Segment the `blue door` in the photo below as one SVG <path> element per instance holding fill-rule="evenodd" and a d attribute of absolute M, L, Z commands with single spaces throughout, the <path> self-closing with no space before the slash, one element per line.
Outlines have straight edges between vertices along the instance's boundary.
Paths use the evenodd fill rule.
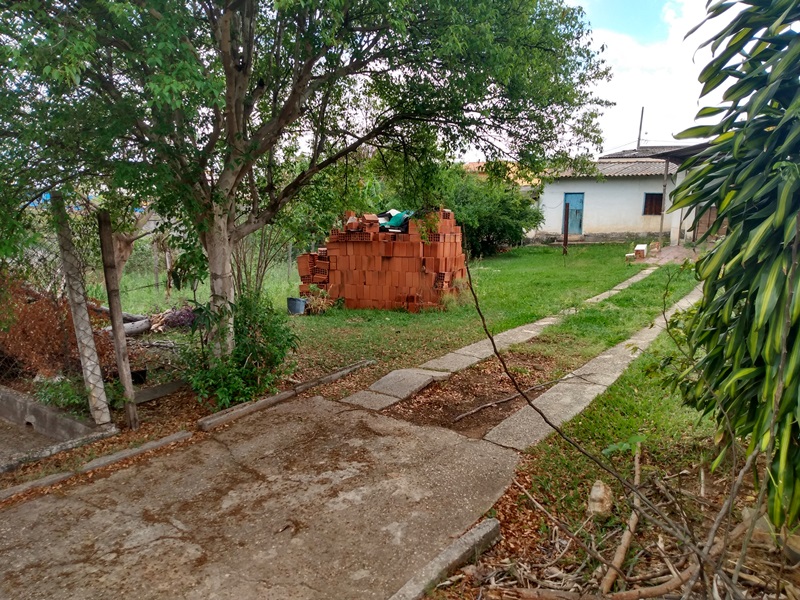
<path fill-rule="evenodd" d="M 584 193 L 565 193 L 564 198 L 564 203 L 569 204 L 568 219 L 568 235 L 582 235 L 583 229 L 582 227 L 583 217 Z"/>

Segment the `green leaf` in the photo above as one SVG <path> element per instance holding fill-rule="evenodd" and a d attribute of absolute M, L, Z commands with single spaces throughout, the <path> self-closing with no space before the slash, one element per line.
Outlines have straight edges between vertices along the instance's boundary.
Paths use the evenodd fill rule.
<path fill-rule="evenodd" d="M 703 125 L 689 128 L 681 132 L 674 136 L 677 139 L 704 138 L 709 137 L 713 132 L 714 127 Z"/>
<path fill-rule="evenodd" d="M 779 189 L 777 205 L 774 218 L 774 223 L 776 228 L 782 228 L 790 210 L 793 208 L 792 203 L 796 191 L 800 186 L 800 182 L 794 177 L 789 179 L 782 179 L 779 185 Z"/>
<path fill-rule="evenodd" d="M 775 226 L 773 219 L 766 219 L 757 227 L 751 231 L 745 246 L 746 250 L 743 259 L 745 263 L 763 249 L 763 244 L 768 234 L 772 232 Z"/>
<path fill-rule="evenodd" d="M 728 109 L 724 107 L 704 107 L 697 113 L 695 119 L 704 118 L 717 115 L 726 112 Z"/>
<path fill-rule="evenodd" d="M 790 43 L 788 50 L 784 54 L 780 56 L 780 60 L 775 62 L 776 64 L 769 75 L 769 81 L 774 82 L 782 78 L 789 68 L 793 68 L 796 70 L 798 60 L 800 60 L 800 36 L 795 35 Z"/>
<path fill-rule="evenodd" d="M 764 326 L 774 310 L 781 292 L 785 276 L 783 270 L 783 262 L 780 260 L 775 260 L 764 269 L 758 286 L 758 290 L 755 302 L 755 309 L 753 327 L 760 330 Z"/>

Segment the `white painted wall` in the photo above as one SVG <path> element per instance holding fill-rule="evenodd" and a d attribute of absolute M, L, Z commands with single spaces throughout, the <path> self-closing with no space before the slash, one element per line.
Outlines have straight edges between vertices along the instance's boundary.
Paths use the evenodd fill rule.
<path fill-rule="evenodd" d="M 564 193 L 584 193 L 583 233 L 587 235 L 596 234 L 637 234 L 658 232 L 660 225 L 660 215 L 647 216 L 643 215 L 645 193 L 661 193 L 663 189 L 663 176 L 658 176 L 640 177 L 611 177 L 599 182 L 592 178 L 565 178 L 546 185 L 541 195 L 539 202 L 545 216 L 545 222 L 539 232 L 546 234 L 562 235 L 563 227 Z M 676 245 L 680 218 L 680 213 L 664 215 L 664 231 L 666 236 L 670 236 Z M 667 185 L 667 209 L 670 205 L 669 194 L 674 190 L 675 184 L 673 175 Z M 533 232 L 528 236 L 533 237 Z"/>

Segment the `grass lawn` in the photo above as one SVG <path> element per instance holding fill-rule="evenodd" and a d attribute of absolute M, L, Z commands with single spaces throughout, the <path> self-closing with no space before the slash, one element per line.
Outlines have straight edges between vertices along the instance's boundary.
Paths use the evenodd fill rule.
<path fill-rule="evenodd" d="M 648 277 L 600 303 L 582 306 L 575 314 L 568 315 L 561 323 L 548 327 L 540 336 L 518 348 L 522 352 L 552 356 L 557 359 L 562 374 L 571 371 L 611 347 L 627 339 L 637 331 L 651 323 L 663 312 L 691 291 L 697 284 L 692 268 L 683 268 L 678 265 L 666 265 Z"/>
<path fill-rule="evenodd" d="M 415 366 L 484 337 L 470 294 L 466 293 L 445 311 L 426 311 L 419 314 L 391 311 L 334 309 L 321 316 L 293 318 L 292 324 L 300 339 L 301 370 L 321 374 L 361 359 L 373 359 L 385 365 L 385 369 Z M 559 247 L 524 247 L 471 265 L 474 284 L 490 328 L 496 332 L 534 321 L 569 307 L 576 307 L 584 300 L 610 288 L 638 272 L 644 265 L 626 265 L 623 259 L 627 246 L 619 244 L 572 246 L 566 258 Z"/>
<path fill-rule="evenodd" d="M 634 436 L 643 435 L 643 478 L 654 472 L 678 473 L 685 467 L 702 459 L 708 462 L 715 457 L 707 454 L 712 446 L 713 423 L 709 420 L 700 420 L 700 412 L 682 406 L 678 393 L 670 392 L 663 379 L 664 373 L 659 370 L 662 355 L 675 351 L 674 343 L 666 334 L 661 334 L 645 353 L 634 361 L 621 377 L 580 414 L 563 428 L 566 433 L 595 455 L 615 444 L 628 442 Z M 585 505 L 593 482 L 599 478 L 613 486 L 612 478 L 554 433 L 541 443 L 530 449 L 522 469 L 531 475 L 534 490 L 537 496 L 551 499 L 560 513 L 580 522 L 585 516 Z M 632 455 L 628 450 L 610 453 L 609 461 L 621 473 L 632 479 Z M 574 484 L 566 487 L 557 482 L 570 481 Z M 617 493 L 623 493 L 618 485 Z"/>

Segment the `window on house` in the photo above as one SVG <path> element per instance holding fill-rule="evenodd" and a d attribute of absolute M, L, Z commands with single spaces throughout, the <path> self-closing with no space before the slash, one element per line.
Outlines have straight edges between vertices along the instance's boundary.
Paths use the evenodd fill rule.
<path fill-rule="evenodd" d="M 645 193 L 644 208 L 643 215 L 661 215 L 663 204 L 663 193 Z"/>

